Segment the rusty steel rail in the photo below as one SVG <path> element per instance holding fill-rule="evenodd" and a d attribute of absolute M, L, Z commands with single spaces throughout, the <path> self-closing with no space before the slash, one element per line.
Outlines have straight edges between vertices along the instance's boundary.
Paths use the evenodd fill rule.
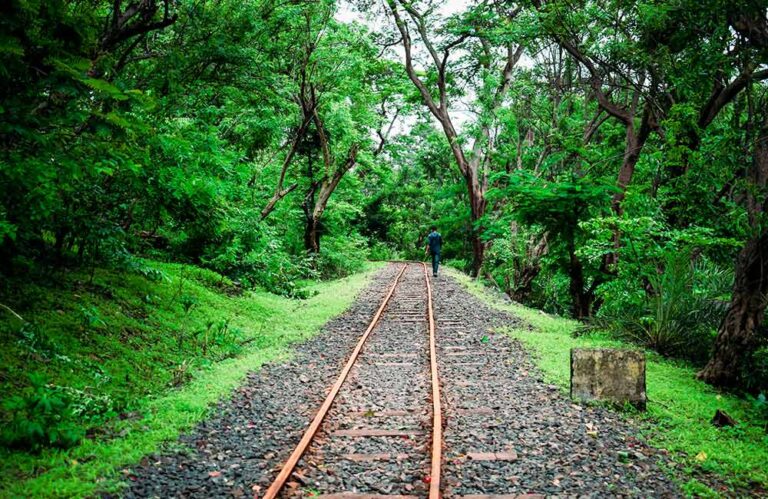
<path fill-rule="evenodd" d="M 407 267 L 406 263 L 401 269 L 376 313 L 352 353 L 334 385 L 310 425 L 305 432 L 299 443 L 283 466 L 280 472 L 263 497 L 263 499 L 274 499 L 283 487 L 309 445 L 335 399 L 341 387 L 358 357 L 368 337 L 378 322 Z"/>
<path fill-rule="evenodd" d="M 433 311 L 432 292 L 428 274 L 427 265 L 422 262 L 427 290 L 427 309 L 429 336 L 430 364 L 432 391 L 433 425 L 431 463 L 431 469 L 429 495 L 430 499 L 440 499 L 440 485 L 442 442 L 442 417 L 440 391 L 437 362 L 435 331 L 435 324 Z"/>

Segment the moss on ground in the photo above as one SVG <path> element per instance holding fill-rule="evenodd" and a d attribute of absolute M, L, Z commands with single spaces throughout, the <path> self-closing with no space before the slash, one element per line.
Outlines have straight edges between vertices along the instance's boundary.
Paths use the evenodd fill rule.
<path fill-rule="evenodd" d="M 46 449 L 38 454 L 0 449 L 0 497 L 80 497 L 121 490 L 125 476 L 122 470 L 171 441 L 205 417 L 211 407 L 237 387 L 247 372 L 258 369 L 264 363 L 288 355 L 287 347 L 316 333 L 326 321 L 346 310 L 380 264 L 370 264 L 365 272 L 339 280 L 310 284 L 311 299 L 293 300 L 260 291 L 239 292 L 232 282 L 210 271 L 186 265 L 145 262 L 144 275 L 99 269 L 93 273 L 70 273 L 46 280 L 8 282 L 0 302 L 25 318 L 26 326 L 4 309 L 0 313 L 0 388 L 4 398 L 29 391 L 29 372 L 44 376 L 49 386 L 70 389 L 87 409 L 78 422 L 89 435 L 79 445 L 66 450 Z M 0 421 L 11 417 L 0 413 Z"/>
<path fill-rule="evenodd" d="M 689 365 L 664 358 L 647 350 L 647 390 L 649 401 L 646 414 L 630 414 L 641 421 L 644 437 L 655 447 L 668 450 L 675 461 L 674 465 L 683 470 L 690 479 L 682 488 L 689 494 L 707 496 L 752 494 L 763 495 L 768 487 L 768 435 L 765 428 L 766 423 L 750 401 L 718 392 L 695 378 L 695 370 Z M 495 308 L 507 311 L 523 320 L 523 325 L 508 330 L 509 334 L 523 343 L 533 355 L 534 359 L 548 381 L 558 385 L 564 390 L 569 389 L 570 349 L 575 348 L 596 348 L 605 347 L 638 348 L 598 332 L 576 337 L 572 334 L 579 325 L 576 321 L 554 316 L 518 304 L 503 301 L 481 283 L 457 271 L 449 270 L 450 274 L 458 280 L 474 295 Z M 719 429 L 709 423 L 717 409 L 725 410 L 740 423 L 735 427 Z"/>

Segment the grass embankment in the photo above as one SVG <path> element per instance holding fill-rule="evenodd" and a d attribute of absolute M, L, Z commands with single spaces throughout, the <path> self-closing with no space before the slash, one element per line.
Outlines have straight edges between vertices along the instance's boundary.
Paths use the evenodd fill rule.
<path fill-rule="evenodd" d="M 132 465 L 205 417 L 212 405 L 233 391 L 247 372 L 287 354 L 286 347 L 317 332 L 325 322 L 345 310 L 379 264 L 370 264 L 365 272 L 343 279 L 310 285 L 310 291 L 318 293 L 307 300 L 292 300 L 260 291 L 239 293 L 228 281 L 217 274 L 191 266 L 146 262 L 155 280 L 125 272 L 98 270 L 92 275 L 72 272 L 47 281 L 6 283 L 1 302 L 23 317 L 26 325 L 5 310 L 0 310 L 0 392 L 5 401 L 16 395 L 30 396 L 29 373 L 45 378 L 45 393 L 67 397 L 81 415 L 74 420 L 75 429 L 89 434 L 78 445 L 67 450 L 45 449 L 38 453 L 0 449 L 0 497 L 38 497 L 87 496 L 121 489 L 122 468 Z M 11 416 L 6 409 L 0 420 L 6 426 Z"/>
<path fill-rule="evenodd" d="M 682 486 L 688 494 L 710 496 L 750 493 L 760 496 L 768 487 L 768 435 L 764 427 L 765 423 L 750 402 L 731 395 L 720 394 L 707 385 L 695 379 L 695 370 L 690 366 L 664 358 L 647 350 L 647 391 L 649 400 L 646 414 L 630 414 L 640 420 L 644 437 L 655 447 L 668 450 L 676 463 L 691 478 Z M 547 380 L 568 390 L 570 374 L 570 348 L 637 348 L 636 346 L 613 339 L 602 333 L 593 333 L 573 338 L 572 333 L 579 326 L 578 322 L 554 316 L 514 303 L 506 303 L 494 296 L 480 283 L 456 271 L 450 271 L 470 292 L 495 308 L 507 311 L 520 318 L 529 326 L 510 329 L 509 334 L 520 341 L 528 348 Z M 717 409 L 725 410 L 739 422 L 734 428 L 717 428 L 709 423 Z M 722 484 L 726 489 L 714 490 L 701 482 Z"/>

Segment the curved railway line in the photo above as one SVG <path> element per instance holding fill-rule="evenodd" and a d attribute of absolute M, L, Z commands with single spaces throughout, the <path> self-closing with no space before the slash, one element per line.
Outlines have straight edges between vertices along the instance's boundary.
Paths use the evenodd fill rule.
<path fill-rule="evenodd" d="M 295 471 L 302 457 L 313 452 L 310 448 L 321 428 L 332 438 L 368 438 L 416 440 L 413 450 L 422 450 L 420 457 L 408 453 L 347 453 L 336 457 L 356 462 L 395 461 L 399 463 L 414 461 L 415 467 L 404 467 L 427 483 L 429 499 L 440 498 L 442 441 L 443 428 L 432 291 L 426 263 L 405 263 L 399 271 L 368 326 L 361 336 L 334 384 L 297 445 L 264 495 L 264 499 L 273 499 L 279 496 Z M 391 421 L 396 418 L 414 419 L 422 412 L 419 407 L 402 407 L 402 401 L 396 401 L 393 407 L 388 407 L 387 393 L 377 392 L 375 379 L 383 375 L 390 378 L 400 378 L 407 386 L 415 381 L 415 377 L 428 377 L 429 396 L 422 401 L 425 406 L 431 401 L 431 431 L 426 432 Z M 353 395 L 347 404 L 335 404 L 353 369 L 376 372 L 371 378 L 374 382 L 363 390 L 370 399 L 359 406 L 358 396 Z M 419 359 L 426 352 L 411 351 L 405 352 L 389 351 L 393 340 L 402 345 L 403 335 L 413 334 L 413 345 L 425 344 L 428 355 L 428 372 L 419 369 Z M 341 490 L 334 493 L 319 494 L 325 499 L 344 498 L 371 498 L 372 494 L 359 494 Z M 377 421 L 379 427 L 359 427 L 360 416 Z M 365 381 L 365 372 L 356 372 L 357 384 L 354 388 L 364 388 L 360 381 Z M 424 469 L 424 451 L 430 449 L 428 469 Z M 389 385 L 402 388 L 403 383 L 394 382 Z M 410 492 L 412 485 L 404 483 L 405 490 Z M 321 449 L 314 449 L 316 454 L 326 455 Z M 417 438 L 428 433 L 428 441 Z M 350 411 L 348 406 L 356 404 L 355 411 Z M 382 494 L 402 498 L 406 495 Z M 423 337 L 418 337 L 419 328 Z M 402 472 L 401 477 L 410 476 Z M 422 395 L 423 390 L 415 390 Z M 408 368 L 415 367 L 417 372 Z"/>

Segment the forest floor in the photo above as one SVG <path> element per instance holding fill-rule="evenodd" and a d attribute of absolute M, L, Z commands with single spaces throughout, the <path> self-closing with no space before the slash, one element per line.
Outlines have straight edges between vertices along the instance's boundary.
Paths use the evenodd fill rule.
<path fill-rule="evenodd" d="M 40 326 L 30 333 L 5 335 L 0 382 L 7 393 L 20 390 L 11 381 L 30 371 L 41 371 L 51 386 L 70 385 L 87 394 L 94 379 L 111 375 L 101 386 L 114 398 L 122 397 L 118 417 L 82 422 L 91 429 L 83 443 L 67 451 L 46 450 L 38 454 L 0 450 L 0 497 L 122 495 L 133 497 L 260 496 L 291 450 L 386 291 L 397 266 L 374 264 L 368 271 L 346 279 L 312 285 L 316 296 L 300 301 L 236 290 L 221 276 L 192 267 L 151 263 L 163 276 L 154 280 L 108 271 L 68 276 L 66 286 L 27 287 L 9 304 Z M 768 484 L 768 440 L 756 414 L 743 399 L 718 394 L 694 379 L 693 370 L 648 353 L 648 413 L 620 412 L 597 405 L 574 405 L 567 396 L 569 349 L 587 346 L 628 347 L 597 333 L 573 338 L 575 323 L 514 304 L 460 273 L 449 269 L 432 281 L 445 421 L 443 484 L 445 497 L 484 494 L 705 495 L 761 495 Z M 427 428 L 429 424 L 424 323 L 384 315 L 315 442 L 301 462 L 290 491 L 307 495 L 355 490 L 375 494 L 422 495 L 429 480 Z M 424 305 L 413 268 L 404 275 L 404 290 L 395 294 L 390 309 L 417 316 Z M 332 439 L 333 432 L 362 429 L 377 424 L 404 435 Z M 740 422 L 735 428 L 716 429 L 708 423 L 717 408 L 726 410 Z"/>

